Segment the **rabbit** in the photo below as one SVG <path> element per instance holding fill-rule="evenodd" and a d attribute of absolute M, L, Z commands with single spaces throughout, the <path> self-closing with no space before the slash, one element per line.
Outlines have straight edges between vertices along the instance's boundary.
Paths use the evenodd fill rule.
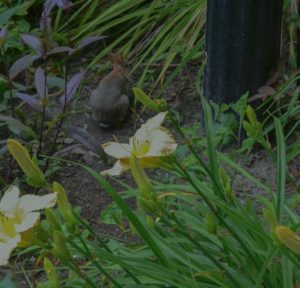
<path fill-rule="evenodd" d="M 120 55 L 111 55 L 111 61 L 113 65 L 113 70 L 104 77 L 102 79 L 95 90 L 92 91 L 90 98 L 91 112 L 91 116 L 94 121 L 102 128 L 108 128 L 121 125 L 127 115 L 130 104 L 130 95 L 128 75 L 128 71 L 125 65 L 124 58 Z"/>

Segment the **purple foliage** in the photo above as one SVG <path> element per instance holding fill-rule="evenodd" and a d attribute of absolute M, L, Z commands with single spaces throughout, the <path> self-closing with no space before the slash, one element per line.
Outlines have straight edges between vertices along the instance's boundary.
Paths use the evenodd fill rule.
<path fill-rule="evenodd" d="M 28 94 L 20 92 L 19 92 L 15 94 L 17 95 L 16 96 L 22 100 L 26 103 L 30 105 L 31 107 L 40 112 L 44 111 L 43 110 L 43 107 L 40 101 L 32 96 Z M 49 118 L 53 118 L 53 116 L 51 112 L 47 107 L 45 111 L 46 113 L 46 114 Z"/>
<path fill-rule="evenodd" d="M 17 75 L 25 69 L 29 67 L 34 61 L 40 58 L 40 55 L 26 55 L 15 61 L 15 63 L 10 67 L 9 71 L 9 75 L 10 79 L 14 79 Z"/>
<path fill-rule="evenodd" d="M 66 52 L 71 53 L 69 52 L 73 51 L 73 49 L 69 47 L 65 46 L 58 46 L 60 47 L 56 47 L 49 51 L 48 55 L 50 55 L 60 53 Z"/>
<path fill-rule="evenodd" d="M 35 76 L 35 84 L 38 95 L 42 98 L 47 97 L 48 93 L 48 89 L 47 84 L 45 87 L 45 81 L 46 81 L 44 72 L 42 68 L 40 67 L 36 69 Z"/>
<path fill-rule="evenodd" d="M 80 41 L 79 41 L 74 50 L 70 52 L 70 55 L 73 54 L 83 48 L 84 48 L 89 45 L 97 41 L 102 40 L 107 37 L 105 36 L 97 35 L 99 36 L 90 36 L 85 38 Z"/>
<path fill-rule="evenodd" d="M 86 71 L 81 71 L 73 76 L 68 82 L 67 85 L 67 95 L 65 95 L 65 91 L 64 94 L 61 96 L 60 101 L 61 105 L 63 106 L 71 101 L 77 90 L 84 76 L 85 72 Z M 65 101 L 65 96 L 66 96 L 66 100 Z"/>
<path fill-rule="evenodd" d="M 58 6 L 61 8 L 65 10 L 69 10 L 67 9 L 71 8 L 72 4 L 72 2 L 68 0 L 56 0 L 57 7 Z"/>
<path fill-rule="evenodd" d="M 44 56 L 45 52 L 44 50 L 42 41 L 38 38 L 32 35 L 26 34 L 20 34 L 21 39 L 31 48 L 40 56 Z"/>
<path fill-rule="evenodd" d="M 44 42 L 46 45 L 47 49 L 49 49 L 53 46 L 52 31 L 51 22 L 51 18 L 43 14 L 40 20 L 40 28 L 43 36 Z"/>
<path fill-rule="evenodd" d="M 4 27 L 0 29 L 0 42 L 4 40 L 6 35 L 7 29 L 7 27 Z"/>
<path fill-rule="evenodd" d="M 47 16 L 45 17 L 49 16 L 52 10 L 56 4 L 56 0 L 46 0 L 45 4 L 44 5 L 44 9 L 43 16 Z"/>

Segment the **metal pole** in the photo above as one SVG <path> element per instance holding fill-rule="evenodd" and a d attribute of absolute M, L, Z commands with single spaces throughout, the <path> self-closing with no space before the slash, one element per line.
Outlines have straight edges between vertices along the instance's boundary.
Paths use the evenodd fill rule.
<path fill-rule="evenodd" d="M 233 0 L 208 0 L 207 13 L 206 40 L 207 63 L 206 67 L 204 85 L 204 91 L 205 97 L 217 103 L 227 102 L 228 103 L 237 101 L 245 92 L 254 93 L 258 87 L 263 86 L 277 65 L 280 54 L 281 28 L 283 4 L 283 0 L 245 0 L 241 1 Z"/>
<path fill-rule="evenodd" d="M 296 43 L 297 47 L 297 66 L 298 72 L 299 74 L 300 64 L 300 29 L 298 25 L 297 27 L 297 45 Z M 298 0 L 298 18 L 300 14 L 300 0 Z M 297 86 L 300 86 L 300 79 L 298 79 L 297 82 Z M 299 75 L 298 76 L 299 78 Z"/>

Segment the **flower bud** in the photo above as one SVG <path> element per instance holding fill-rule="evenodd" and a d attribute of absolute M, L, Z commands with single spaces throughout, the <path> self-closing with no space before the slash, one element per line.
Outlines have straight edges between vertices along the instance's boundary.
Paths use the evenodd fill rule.
<path fill-rule="evenodd" d="M 61 230 L 61 226 L 58 222 L 54 213 L 52 209 L 45 209 L 45 214 L 46 218 L 50 225 L 53 230 Z"/>
<path fill-rule="evenodd" d="M 57 200 L 58 206 L 60 210 L 60 212 L 63 218 L 66 222 L 67 226 L 71 231 L 75 232 L 76 230 L 77 225 L 77 221 L 73 213 L 71 204 L 69 202 L 66 193 L 64 189 L 58 182 L 54 182 L 53 185 L 53 190 L 58 193 Z"/>
<path fill-rule="evenodd" d="M 28 183 L 33 186 L 38 187 L 43 187 L 46 185 L 46 181 L 44 175 L 39 168 L 32 160 L 26 148 L 17 141 L 13 139 L 8 139 L 7 142 L 7 146 L 9 151 L 28 178 Z"/>
<path fill-rule="evenodd" d="M 153 100 L 148 96 L 140 89 L 136 87 L 132 89 L 134 90 L 133 91 L 136 99 L 144 105 L 149 109 L 158 112 L 165 111 L 167 107 L 165 100 L 161 99 L 155 99 Z"/>
<path fill-rule="evenodd" d="M 55 267 L 49 259 L 45 257 L 44 260 L 44 269 L 46 273 L 47 277 L 51 287 L 53 288 L 57 288 L 61 287 L 59 283 L 59 280 Z"/>
<path fill-rule="evenodd" d="M 71 260 L 72 258 L 68 250 L 63 233 L 59 231 L 54 231 L 53 236 L 55 247 L 52 252 L 53 252 L 54 256 L 55 256 L 64 260 Z"/>
<path fill-rule="evenodd" d="M 293 231 L 287 227 L 285 226 L 277 226 L 275 229 L 275 234 L 277 237 L 277 238 L 282 244 L 290 249 L 297 254 L 300 255 L 300 236 L 299 236 Z"/>

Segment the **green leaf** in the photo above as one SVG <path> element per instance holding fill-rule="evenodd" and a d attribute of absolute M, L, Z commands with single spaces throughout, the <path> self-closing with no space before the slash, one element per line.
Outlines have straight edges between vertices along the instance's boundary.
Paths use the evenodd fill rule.
<path fill-rule="evenodd" d="M 11 273 L 7 273 L 9 274 L 6 274 L 5 278 L 0 281 L 0 288 L 16 288 L 18 287 L 16 283 L 12 280 L 12 276 Z"/>
<path fill-rule="evenodd" d="M 254 133 L 253 130 L 253 126 L 251 126 L 251 124 L 249 122 L 245 121 L 243 121 L 243 126 L 246 131 L 248 135 L 249 136 L 250 136 Z"/>
<path fill-rule="evenodd" d="M 83 165 L 79 165 L 82 167 L 96 179 L 103 188 L 107 191 L 114 201 L 120 208 L 124 214 L 132 224 L 136 230 L 141 236 L 144 240 L 149 246 L 149 247 L 157 257 L 162 265 L 169 268 L 170 264 L 165 255 L 163 250 L 161 250 L 159 246 L 154 239 L 148 230 L 135 214 L 129 207 L 116 190 L 105 180 L 103 176 L 96 172 L 92 169 Z"/>
<path fill-rule="evenodd" d="M 27 135 L 33 138 L 37 138 L 37 136 L 35 132 L 30 128 L 18 120 L 12 117 L 3 115 L 0 115 L 0 121 L 6 122 L 6 125 L 7 123 L 9 129 L 14 133 L 18 135 L 22 134 L 20 133 L 23 132 L 27 134 Z"/>
<path fill-rule="evenodd" d="M 0 15 L 0 25 L 3 26 L 1 25 L 6 25 L 10 19 L 17 11 L 17 7 L 12 7 L 14 8 L 5 9 Z"/>
<path fill-rule="evenodd" d="M 113 202 L 104 209 L 101 212 L 100 218 L 100 222 L 106 224 L 112 224 L 121 225 L 121 219 L 124 218 L 121 210 L 116 203 Z"/>
<path fill-rule="evenodd" d="M 286 157 L 285 140 L 282 127 L 279 119 L 275 118 L 274 120 L 276 132 L 277 148 L 277 218 L 279 223 L 282 224 L 283 218 L 283 211 L 285 203 L 285 199 L 286 165 Z"/>

